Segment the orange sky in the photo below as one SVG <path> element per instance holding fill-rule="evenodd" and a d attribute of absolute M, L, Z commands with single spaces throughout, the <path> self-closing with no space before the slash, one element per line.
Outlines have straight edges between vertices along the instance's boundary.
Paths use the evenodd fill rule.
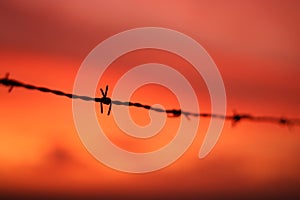
<path fill-rule="evenodd" d="M 34 1 L 26 2 L 13 0 L 0 3 L 0 76 L 9 71 L 12 78 L 26 82 L 68 92 L 72 92 L 77 71 L 88 53 L 103 40 L 125 30 L 138 27 L 153 26 L 174 29 L 192 37 L 204 47 L 215 61 L 223 78 L 226 90 L 228 115 L 234 110 L 259 115 L 269 115 L 299 118 L 300 102 L 299 58 L 300 48 L 299 3 L 295 1 L 211 1 L 207 2 L 201 1 L 110 1 L 110 3 L 63 0 L 60 4 L 49 1 Z M 0 87 L 0 110 L 1 114 L 0 127 L 0 192 L 2 196 L 43 196 L 53 195 L 79 197 L 87 196 L 112 197 L 197 196 L 205 198 L 230 197 L 283 197 L 299 195 L 298 190 L 300 184 L 299 159 L 300 133 L 298 127 L 288 128 L 273 124 L 242 122 L 234 127 L 227 121 L 220 139 L 210 155 L 202 160 L 198 160 L 198 154 L 209 120 L 202 119 L 196 139 L 186 153 L 177 161 L 167 168 L 147 174 L 127 174 L 113 170 L 101 164 L 89 154 L 80 140 L 73 121 L 71 100 L 63 97 L 16 88 L 11 93 L 7 93 L 7 88 Z M 188 64 L 174 55 L 159 51 L 147 50 L 128 53 L 111 65 L 100 85 L 108 83 L 112 87 L 123 71 L 136 65 L 151 62 L 160 62 L 176 68 L 187 76 L 197 93 L 201 111 L 210 112 L 209 96 L 201 78 L 193 76 Z M 99 123 L 106 123 L 108 137 L 122 148 L 137 152 L 153 150 L 166 144 L 174 135 L 173 130 L 179 119 L 168 117 L 166 126 L 158 135 L 148 140 L 138 140 L 126 136 L 113 125 L 113 116 L 99 115 Z M 174 97 L 166 88 L 146 86 L 135 93 L 131 100 L 149 103 L 160 103 L 171 108 L 179 106 Z M 133 108 L 131 112 L 136 123 L 144 124 L 149 121 L 147 112 Z M 158 91 L 165 94 L 165 98 L 154 98 Z"/>

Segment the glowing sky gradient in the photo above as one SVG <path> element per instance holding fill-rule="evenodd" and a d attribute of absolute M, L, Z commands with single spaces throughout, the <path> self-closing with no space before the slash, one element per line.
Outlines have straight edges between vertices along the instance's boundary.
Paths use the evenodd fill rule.
<path fill-rule="evenodd" d="M 68 92 L 72 91 L 77 71 L 85 57 L 94 47 L 107 38 L 122 31 L 133 28 L 151 26 L 170 28 L 188 35 L 203 45 L 217 65 L 224 80 L 226 90 L 228 115 L 234 110 L 257 115 L 269 115 L 299 118 L 300 114 L 300 58 L 300 12 L 300 3 L 296 1 L 209 1 L 127 1 L 91 2 L 66 0 L 59 3 L 50 1 L 19 1 L 0 2 L 0 76 L 10 73 L 12 78 L 26 82 Z M 271 124 L 242 122 L 233 128 L 230 122 L 226 123 L 220 139 L 210 155 L 202 160 L 198 160 L 198 152 L 203 140 L 209 120 L 202 118 L 197 138 L 184 156 L 172 165 L 159 171 L 147 174 L 135 175 L 118 172 L 108 168 L 101 164 L 90 155 L 80 141 L 74 125 L 72 113 L 72 101 L 63 97 L 15 88 L 12 93 L 7 94 L 7 88 L 0 86 L 0 191 L 1 195 L 43 195 L 64 195 L 77 197 L 88 196 L 120 196 L 141 197 L 168 196 L 230 197 L 283 197 L 299 195 L 298 190 L 300 183 L 300 132 L 298 126 L 290 130 L 286 127 Z M 113 86 L 122 73 L 134 66 L 149 62 L 159 62 L 173 67 L 187 76 L 196 91 L 202 111 L 210 112 L 209 96 L 201 77 L 195 77 L 188 63 L 169 53 L 151 50 L 132 52 L 121 57 L 112 64 L 99 84 Z M 114 124 L 113 117 L 99 114 L 99 123 L 105 123 L 108 137 L 122 148 L 137 152 L 151 151 L 165 145 L 173 136 L 179 119 L 175 118 L 168 119 L 166 126 L 158 135 L 146 141 L 131 138 L 123 134 Z M 156 86 L 146 86 L 141 88 L 133 95 L 132 100 L 151 104 L 160 103 L 171 108 L 179 106 L 177 100 L 167 89 Z M 149 123 L 147 111 L 131 108 L 131 112 L 135 121 L 141 125 Z M 163 92 L 164 98 L 155 98 L 158 90 Z"/>

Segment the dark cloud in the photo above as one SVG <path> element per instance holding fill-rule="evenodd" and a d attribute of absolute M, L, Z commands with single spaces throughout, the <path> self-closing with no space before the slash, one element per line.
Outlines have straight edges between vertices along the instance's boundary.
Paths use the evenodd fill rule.
<path fill-rule="evenodd" d="M 96 38 L 89 26 L 78 26 L 74 21 L 71 23 L 64 20 L 64 13 L 59 10 L 51 12 L 51 10 L 36 10 L 30 7 L 26 7 L 27 5 L 20 2 L 21 5 L 18 6 L 12 3 L 2 1 L 0 7 L 0 22 L 1 30 L 0 34 L 1 48 L 4 49 L 14 51 L 36 52 L 49 55 L 56 55 L 68 57 L 72 57 L 74 59 L 82 59 L 81 56 L 85 56 L 102 38 L 100 33 Z M 61 15 L 61 20 L 56 16 Z"/>
<path fill-rule="evenodd" d="M 67 166 L 75 163 L 75 160 L 74 155 L 72 155 L 71 151 L 67 150 L 65 147 L 58 145 L 53 145 L 53 147 L 45 154 L 44 161 L 48 164 L 59 167 L 63 166 Z"/>
<path fill-rule="evenodd" d="M 77 170 L 82 170 L 86 167 L 79 156 L 75 154 L 74 155 L 74 151 L 71 151 L 69 146 L 62 143 L 59 143 L 51 141 L 48 145 L 40 150 L 41 152 L 39 159 L 39 161 L 35 165 L 31 165 L 30 168 L 31 169 L 33 173 L 38 173 L 43 176 L 47 177 L 51 176 L 49 177 L 58 175 L 60 177 L 61 174 L 70 172 L 72 173 Z"/>

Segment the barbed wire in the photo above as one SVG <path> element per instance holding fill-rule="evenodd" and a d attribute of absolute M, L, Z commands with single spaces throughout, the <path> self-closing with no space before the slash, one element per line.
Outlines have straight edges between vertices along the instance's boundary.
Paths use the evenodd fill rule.
<path fill-rule="evenodd" d="M 90 101 L 99 102 L 101 106 L 101 113 L 103 113 L 103 109 L 102 104 L 109 105 L 108 116 L 110 113 L 112 104 L 119 106 L 131 106 L 145 109 L 163 113 L 166 113 L 168 117 L 178 117 L 183 115 L 189 119 L 192 117 L 217 118 L 232 121 L 233 125 L 241 121 L 246 120 L 256 122 L 267 122 L 272 123 L 289 126 L 289 127 L 294 126 L 300 126 L 300 119 L 293 119 L 284 117 L 264 116 L 256 116 L 248 114 L 242 114 L 234 113 L 231 115 L 222 115 L 211 113 L 196 113 L 184 111 L 180 109 L 164 109 L 153 107 L 152 106 L 136 102 L 113 100 L 107 97 L 108 87 L 107 85 L 106 88 L 105 93 L 101 88 L 102 98 L 97 98 L 86 96 L 63 92 L 58 90 L 48 89 L 50 88 L 36 86 L 29 84 L 23 83 L 17 80 L 11 79 L 9 78 L 9 74 L 6 74 L 6 76 L 0 79 L 0 85 L 4 86 L 9 87 L 9 92 L 11 92 L 14 87 L 19 87 L 24 88 L 30 90 L 35 90 L 46 93 L 51 93 L 60 96 L 62 96 L 73 99 L 78 99 L 86 101 Z"/>

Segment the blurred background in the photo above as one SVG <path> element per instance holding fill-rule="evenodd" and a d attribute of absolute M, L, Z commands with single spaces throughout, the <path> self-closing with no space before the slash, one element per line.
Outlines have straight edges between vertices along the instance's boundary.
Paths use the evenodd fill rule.
<path fill-rule="evenodd" d="M 223 78 L 226 90 L 228 115 L 235 111 L 259 115 L 299 118 L 300 103 L 300 38 L 300 3 L 296 1 L 181 1 L 74 1 L 68 0 L 60 1 L 38 0 L 24 1 L 0 1 L 0 77 L 9 72 L 12 78 L 36 85 L 72 92 L 77 71 L 85 58 L 92 49 L 102 41 L 120 32 L 134 28 L 151 26 L 169 28 L 183 33 L 193 38 L 205 48 L 217 65 Z M 145 198 L 168 197 L 228 198 L 277 198 L 300 197 L 299 189 L 300 183 L 300 127 L 287 127 L 274 124 L 242 122 L 233 127 L 231 122 L 226 122 L 221 137 L 212 152 L 203 160 L 198 159 L 198 153 L 210 119 L 202 119 L 196 139 L 186 153 L 172 165 L 155 172 L 144 174 L 129 174 L 113 170 L 103 165 L 90 155 L 80 140 L 73 121 L 71 100 L 63 97 L 16 88 L 9 94 L 8 89 L 0 86 L 0 197 L 49 197 L 58 198 L 115 197 Z M 126 70 L 143 63 L 156 62 L 167 64 L 182 72 L 191 82 L 197 94 L 202 112 L 210 112 L 209 96 L 201 78 L 194 75 L 189 63 L 175 55 L 157 50 L 147 50 L 128 53 L 112 63 L 99 85 L 108 83 L 111 87 Z M 159 134 L 148 141 L 135 139 L 123 134 L 114 123 L 113 116 L 98 115 L 100 123 L 104 123 L 108 137 L 120 147 L 135 152 L 145 152 L 154 150 L 165 145 L 174 135 L 174 129 L 180 120 L 176 118 L 168 118 L 166 126 Z M 142 87 L 132 96 L 132 100 L 150 104 L 160 103 L 167 108 L 173 108 L 178 106 L 175 96 L 167 89 L 155 85 Z M 131 108 L 131 114 L 136 123 L 144 125 L 150 121 L 147 111 Z M 156 98 L 158 89 L 164 98 Z"/>

